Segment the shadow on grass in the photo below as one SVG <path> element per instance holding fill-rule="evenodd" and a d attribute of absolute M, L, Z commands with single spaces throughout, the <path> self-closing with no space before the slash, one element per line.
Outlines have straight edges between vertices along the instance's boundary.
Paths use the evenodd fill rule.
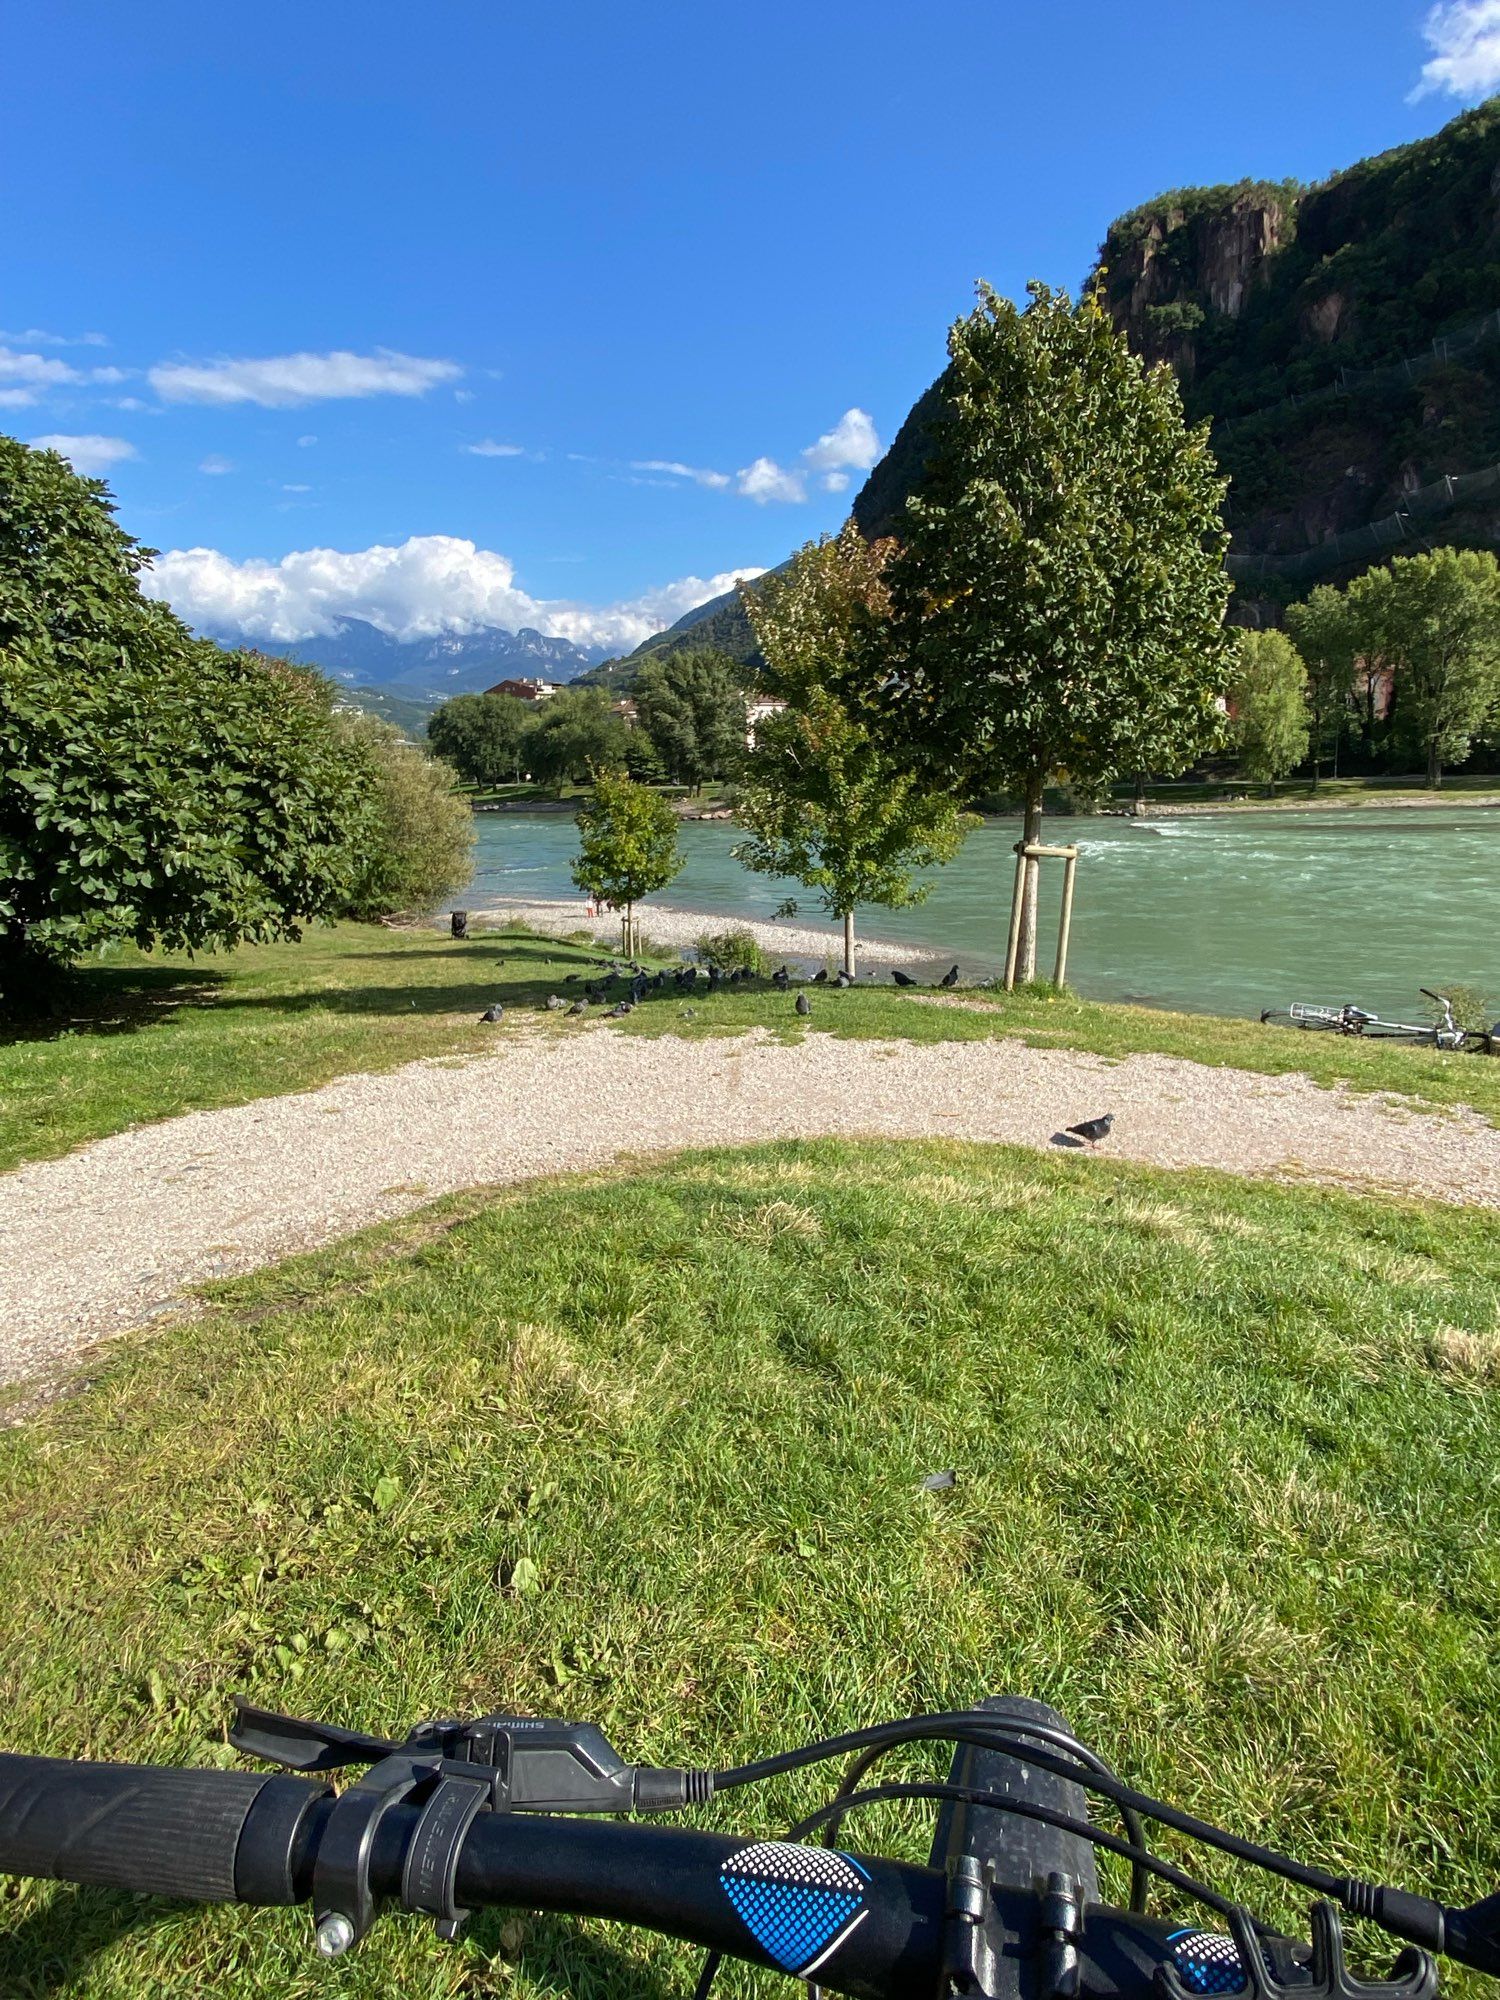
<path fill-rule="evenodd" d="M 0 1020 L 0 1047 L 57 1040 L 70 1035 L 120 1035 L 159 1025 L 182 1009 L 214 1001 L 229 979 L 226 972 L 204 967 L 89 967 L 75 972 L 57 989 L 48 1012 Z"/>
<path fill-rule="evenodd" d="M 69 1990 L 95 1956 L 128 1934 L 168 1920 L 179 1913 L 180 1905 L 143 1902 L 126 1891 L 71 1887 L 59 1891 L 19 1923 L 0 1929 L 0 1991 L 10 2000 L 40 2000 Z"/>

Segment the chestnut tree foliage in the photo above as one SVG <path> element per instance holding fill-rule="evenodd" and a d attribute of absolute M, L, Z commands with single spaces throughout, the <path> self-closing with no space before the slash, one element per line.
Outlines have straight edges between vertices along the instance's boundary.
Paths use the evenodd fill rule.
<path fill-rule="evenodd" d="M 143 597 L 138 578 L 150 555 L 117 525 L 103 482 L 78 477 L 62 457 L 0 436 L 0 997 L 12 1005 L 28 1000 L 71 958 L 110 939 L 185 949 L 296 935 L 307 919 L 339 910 L 354 878 L 357 840 L 369 809 L 365 767 L 335 739 L 329 684 L 304 669 L 196 641 L 166 607 Z"/>

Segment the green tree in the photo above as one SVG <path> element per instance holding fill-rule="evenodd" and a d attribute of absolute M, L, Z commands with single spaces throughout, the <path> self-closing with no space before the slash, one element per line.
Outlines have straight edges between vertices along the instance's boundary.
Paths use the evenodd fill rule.
<path fill-rule="evenodd" d="M 248 938 L 296 937 L 306 920 L 337 910 L 350 890 L 358 839 L 369 811 L 361 770 L 335 736 L 331 685 L 309 670 L 195 641 L 167 608 L 142 596 L 137 578 L 149 555 L 117 526 L 104 483 L 78 477 L 61 457 L 0 437 L 0 987 L 14 1004 L 31 996 L 71 958 L 110 939 L 177 948 L 228 946 Z"/>
<path fill-rule="evenodd" d="M 624 766 L 629 748 L 627 725 L 614 713 L 608 693 L 596 688 L 564 689 L 543 704 L 527 737 L 528 766 L 539 781 L 552 784 L 560 794 L 566 782 L 585 782 L 593 769 Z"/>
<path fill-rule="evenodd" d="M 492 786 L 517 779 L 526 767 L 526 743 L 535 716 L 531 703 L 517 697 L 488 693 L 459 695 L 440 705 L 427 722 L 427 737 L 434 750 L 452 766 L 466 782 L 479 786 Z"/>
<path fill-rule="evenodd" d="M 1313 590 L 1306 600 L 1287 607 L 1287 628 L 1304 661 L 1307 674 L 1307 699 L 1314 791 L 1319 785 L 1323 756 L 1332 737 L 1335 776 L 1337 772 L 1338 747 L 1353 700 L 1360 652 L 1360 635 L 1344 592 L 1326 584 Z"/>
<path fill-rule="evenodd" d="M 1234 747 L 1245 775 L 1274 787 L 1274 782 L 1306 757 L 1310 738 L 1306 666 L 1290 638 L 1279 630 L 1241 630 L 1236 634 L 1237 656 L 1229 690 Z"/>
<path fill-rule="evenodd" d="M 913 880 L 914 871 L 935 867 L 953 858 L 973 821 L 903 761 L 887 753 L 858 713 L 833 690 L 849 674 L 855 653 L 878 629 L 890 609 L 882 575 L 893 551 L 890 542 L 868 545 L 852 521 L 837 536 L 806 545 L 787 568 L 742 595 L 766 664 L 767 686 L 788 705 L 757 724 L 755 749 L 747 757 L 737 816 L 750 836 L 733 851 L 752 870 L 798 880 L 818 891 L 824 906 L 843 923 L 845 973 L 856 972 L 855 911 L 865 903 L 900 908 L 924 900 L 929 888 Z"/>
<path fill-rule="evenodd" d="M 648 659 L 639 672 L 633 691 L 639 722 L 664 770 L 675 781 L 699 791 L 706 779 L 731 773 L 743 752 L 745 740 L 745 700 L 743 671 L 737 662 L 720 653 L 706 650 L 680 652 Z"/>
<path fill-rule="evenodd" d="M 627 955 L 639 949 L 635 907 L 642 898 L 658 892 L 676 878 L 684 864 L 677 845 L 677 819 L 669 803 L 654 791 L 619 772 L 601 770 L 595 773 L 590 799 L 576 815 L 581 848 L 570 869 L 574 883 L 596 900 L 623 911 L 622 941 Z"/>
<path fill-rule="evenodd" d="M 337 733 L 364 769 L 370 813 L 358 849 L 354 878 L 344 904 L 345 914 L 362 919 L 426 911 L 469 881 L 473 868 L 474 816 L 466 799 L 455 788 L 451 769 L 406 739 L 398 729 L 374 716 L 345 710 L 336 716 Z"/>
<path fill-rule="evenodd" d="M 1220 511 L 1224 493 L 1204 428 L 1188 429 L 1170 369 L 1146 369 L 1114 330 L 1097 289 L 1073 307 L 1065 295 L 1033 283 L 1024 313 L 983 285 L 976 311 L 954 323 L 930 457 L 897 531 L 902 545 L 889 570 L 892 621 L 865 659 L 861 683 L 895 752 L 919 760 L 945 785 L 971 794 L 1011 789 L 1024 798 L 1026 842 L 1039 839 L 1044 785 L 1059 778 L 1091 788 L 1136 770 L 1181 771 L 1216 735 L 1231 653 L 1222 622 L 1229 591 Z M 1018 968 L 1023 979 L 1035 976 L 1037 869 L 1026 867 Z"/>
<path fill-rule="evenodd" d="M 1489 551 L 1440 548 L 1427 554 L 1396 558 L 1387 566 L 1367 572 L 1352 583 L 1347 595 L 1353 616 L 1370 643 L 1377 645 L 1393 677 L 1394 727 L 1400 740 L 1425 762 L 1427 785 L 1439 788 L 1444 766 L 1463 761 L 1500 700 L 1500 565 Z"/>

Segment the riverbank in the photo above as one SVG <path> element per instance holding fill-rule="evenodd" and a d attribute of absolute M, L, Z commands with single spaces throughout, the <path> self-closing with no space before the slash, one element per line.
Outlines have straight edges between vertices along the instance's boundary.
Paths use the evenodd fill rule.
<path fill-rule="evenodd" d="M 842 963 L 842 930 L 800 922 L 760 919 L 651 902 L 638 906 L 643 936 L 667 953 L 692 952 L 700 935 L 732 929 L 751 932 L 769 957 L 816 970 L 829 962 Z M 470 904 L 471 922 L 476 916 L 482 925 L 503 927 L 512 917 L 546 936 L 565 938 L 585 930 L 613 953 L 620 949 L 620 919 L 610 912 L 592 916 L 586 899 L 532 898 L 509 896 Z M 876 968 L 947 965 L 954 961 L 940 950 L 872 938 L 857 940 L 857 956 L 862 977 Z M 431 920 L 436 928 L 447 930 L 447 916 Z"/>

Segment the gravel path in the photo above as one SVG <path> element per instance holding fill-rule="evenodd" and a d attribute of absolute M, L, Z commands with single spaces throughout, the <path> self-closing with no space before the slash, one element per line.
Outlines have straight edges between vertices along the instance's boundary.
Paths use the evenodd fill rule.
<path fill-rule="evenodd" d="M 564 1036 L 521 1031 L 494 1056 L 415 1063 L 384 1076 L 353 1075 L 309 1092 L 147 1125 L 0 1178 L 0 1381 L 49 1375 L 96 1341 L 180 1304 L 187 1287 L 321 1244 L 453 1190 L 600 1165 L 631 1151 L 828 1134 L 951 1138 L 1048 1146 L 1063 1126 L 1110 1109 L 1117 1116 L 1110 1154 L 1148 1162 L 1387 1185 L 1440 1199 L 1500 1207 L 1500 1134 L 1473 1113 L 1417 1114 L 1388 1101 L 1320 1089 L 1301 1077 L 1266 1077 L 1146 1054 L 1122 1062 L 1006 1041 L 923 1045 L 850 1041 L 815 1034 L 791 1048 L 755 1034 L 734 1040 L 643 1039 L 591 1026 Z"/>

